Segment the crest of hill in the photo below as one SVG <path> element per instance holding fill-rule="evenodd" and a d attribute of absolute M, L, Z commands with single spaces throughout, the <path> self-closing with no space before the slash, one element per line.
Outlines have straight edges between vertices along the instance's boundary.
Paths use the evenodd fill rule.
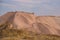
<path fill-rule="evenodd" d="M 21 11 L 18 11 L 14 12 L 8 12 L 1 16 L 0 17 L 0 25 L 8 21 L 9 21 L 9 22 L 14 20 L 14 18 L 17 13 L 28 14 L 35 14 L 33 13 L 25 12 Z M 18 16 L 18 15 L 17 14 L 17 16 Z"/>

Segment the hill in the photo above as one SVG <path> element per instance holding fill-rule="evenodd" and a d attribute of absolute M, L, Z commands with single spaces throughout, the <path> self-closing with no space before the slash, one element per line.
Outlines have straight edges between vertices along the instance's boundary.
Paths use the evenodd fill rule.
<path fill-rule="evenodd" d="M 17 30 L 26 29 L 26 30 L 34 32 L 38 34 L 47 34 L 56 35 L 60 36 L 60 16 L 37 16 L 33 14 L 35 13 L 22 12 L 23 11 L 19 11 L 15 12 L 9 12 L 4 15 L 3 14 L 0 18 L 0 25 L 2 25 L 6 23 L 6 22 L 10 23 L 10 24 L 9 28 L 13 29 L 12 28 Z"/>

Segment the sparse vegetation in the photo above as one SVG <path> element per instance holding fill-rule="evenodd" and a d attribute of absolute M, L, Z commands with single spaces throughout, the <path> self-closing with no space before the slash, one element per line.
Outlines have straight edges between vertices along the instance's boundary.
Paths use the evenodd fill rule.
<path fill-rule="evenodd" d="M 30 32 L 26 30 L 19 30 L 13 29 L 9 29 L 8 25 L 9 25 L 7 22 L 6 24 L 0 25 L 0 40 L 60 40 L 60 36 L 52 35 L 39 34 L 33 33 L 35 32 Z M 1 30 L 1 28 L 2 28 L 2 29 Z"/>

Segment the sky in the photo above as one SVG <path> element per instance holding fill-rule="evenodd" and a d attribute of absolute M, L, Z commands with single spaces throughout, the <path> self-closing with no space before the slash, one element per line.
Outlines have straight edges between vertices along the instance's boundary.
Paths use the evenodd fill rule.
<path fill-rule="evenodd" d="M 19 11 L 32 12 L 33 12 L 37 15 L 49 15 L 56 16 L 60 16 L 60 0 L 0 0 L 0 15 L 2 15 L 8 12 L 14 11 L 12 12 Z"/>

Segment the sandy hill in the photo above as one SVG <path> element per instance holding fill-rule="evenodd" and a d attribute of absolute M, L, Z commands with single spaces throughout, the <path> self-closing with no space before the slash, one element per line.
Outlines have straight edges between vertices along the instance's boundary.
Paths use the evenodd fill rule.
<path fill-rule="evenodd" d="M 38 16 L 34 15 L 34 13 L 23 12 L 21 11 L 19 12 L 9 12 L 4 15 L 0 17 L 0 25 L 1 25 L 7 22 L 11 23 L 10 28 L 18 29 L 18 30 L 22 29 L 26 29 L 26 30 L 35 32 L 45 34 L 49 34 L 60 35 L 60 16 Z"/>

